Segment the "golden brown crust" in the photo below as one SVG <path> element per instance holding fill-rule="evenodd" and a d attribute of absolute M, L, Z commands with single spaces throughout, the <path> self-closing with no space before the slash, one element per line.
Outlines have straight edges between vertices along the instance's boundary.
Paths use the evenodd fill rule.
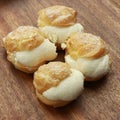
<path fill-rule="evenodd" d="M 49 100 L 46 98 L 41 94 L 37 91 L 36 90 L 36 94 L 40 101 L 42 101 L 44 104 L 55 107 L 60 107 L 65 105 L 69 103 L 71 101 L 66 101 L 58 100 L 52 101 L 54 100 Z"/>
<path fill-rule="evenodd" d="M 89 58 L 100 58 L 98 57 L 102 56 L 107 53 L 107 48 L 106 44 L 100 37 L 93 35 L 89 33 L 81 33 L 77 32 L 77 33 L 72 34 L 67 41 L 66 53 L 70 55 L 73 59 L 76 59 L 80 57 Z"/>
<path fill-rule="evenodd" d="M 38 70 L 34 73 L 34 80 L 33 82 L 35 87 L 39 93 L 41 93 L 50 88 L 54 86 L 56 86 L 63 80 L 68 77 L 71 73 L 70 66 L 68 64 L 61 62 L 50 62 L 50 63 L 40 66 Z"/>
<path fill-rule="evenodd" d="M 76 11 L 73 9 L 69 7 L 57 5 L 50 7 L 40 10 L 38 14 L 39 15 L 38 20 L 38 26 L 41 27 L 48 25 L 55 26 L 68 26 L 73 25 L 76 21 Z"/>
<path fill-rule="evenodd" d="M 30 50 L 40 45 L 44 40 L 45 38 L 46 40 L 46 35 L 37 28 L 36 27 L 28 26 L 21 26 L 19 27 L 15 30 L 8 34 L 3 40 L 3 47 L 6 49 L 7 53 L 17 51 Z"/>

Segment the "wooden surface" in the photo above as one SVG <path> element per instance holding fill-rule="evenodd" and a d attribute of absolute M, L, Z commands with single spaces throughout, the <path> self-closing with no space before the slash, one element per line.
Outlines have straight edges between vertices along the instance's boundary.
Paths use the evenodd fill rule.
<path fill-rule="evenodd" d="M 109 74 L 109 75 L 104 78 L 100 81 L 91 83 L 85 83 L 85 88 L 81 96 L 77 100 L 66 106 L 62 108 L 57 108 L 57 109 L 45 106 L 45 105 L 38 101 L 35 95 L 35 91 L 32 84 L 33 80 L 33 75 L 27 74 L 24 73 L 15 69 L 12 64 L 7 61 L 6 56 L 5 50 L 0 46 L 0 120 L 120 120 L 120 0 L 0 0 L 0 41 L 2 41 L 2 38 L 9 32 L 21 25 L 32 25 L 36 26 L 37 17 L 37 13 L 39 9 L 53 5 L 59 4 L 60 5 L 66 5 L 72 7 L 78 11 L 78 20 L 84 27 L 86 31 L 102 37 L 108 44 L 110 48 L 110 53 L 112 57 L 112 69 Z"/>

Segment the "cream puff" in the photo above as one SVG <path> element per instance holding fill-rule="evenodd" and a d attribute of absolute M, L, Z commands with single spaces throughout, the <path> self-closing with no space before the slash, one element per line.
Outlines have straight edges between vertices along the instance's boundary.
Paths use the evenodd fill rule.
<path fill-rule="evenodd" d="M 70 36 L 71 33 L 78 32 L 83 32 L 83 27 L 80 23 L 76 23 L 76 16 L 77 14 L 75 10 L 69 7 L 57 5 L 55 6 L 50 7 L 40 10 L 38 16 L 39 14 L 38 19 L 38 24 L 37 24 L 43 32 L 47 34 L 50 40 L 55 43 L 58 47 L 58 49 L 61 48 L 62 43 L 65 43 L 66 39 Z"/>
<path fill-rule="evenodd" d="M 69 37 L 69 38 L 66 44 L 66 52 L 65 59 L 66 63 L 67 63 L 73 68 L 78 70 L 84 74 L 86 82 L 87 81 L 92 81 L 97 80 L 101 78 L 109 72 L 111 62 L 110 59 L 108 52 L 108 48 L 105 42 L 100 37 L 93 35 L 89 33 L 81 33 L 77 32 L 73 34 Z"/>
<path fill-rule="evenodd" d="M 7 59 L 18 69 L 25 72 L 30 73 L 31 73 L 37 70 L 39 66 L 43 64 L 47 61 L 55 59 L 57 55 L 56 50 L 56 45 L 55 47 L 54 43 L 50 42 L 46 35 L 37 28 L 36 27 L 28 26 L 20 26 L 15 30 L 11 32 L 4 38 L 3 39 L 3 46 L 6 50 L 7 54 Z"/>
<path fill-rule="evenodd" d="M 84 78 L 83 74 L 79 71 L 74 69 L 71 69 L 69 65 L 65 63 L 61 62 L 48 62 L 50 63 L 40 66 L 38 69 L 34 74 L 34 78 L 33 83 L 36 90 L 36 94 L 39 100 L 45 104 L 50 106 L 57 107 L 63 106 L 76 99 L 81 93 L 84 87 L 83 85 L 84 83 Z"/>

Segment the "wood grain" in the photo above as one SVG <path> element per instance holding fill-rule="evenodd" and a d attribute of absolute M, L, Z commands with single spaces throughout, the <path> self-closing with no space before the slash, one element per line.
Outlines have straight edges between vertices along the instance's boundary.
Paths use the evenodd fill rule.
<path fill-rule="evenodd" d="M 21 25 L 32 25 L 36 26 L 37 16 L 39 9 L 58 4 L 63 5 L 70 6 L 78 11 L 78 21 L 85 27 L 85 31 L 101 36 L 108 44 L 110 48 L 110 52 L 112 59 L 112 69 L 109 74 L 103 80 L 91 83 L 85 83 L 85 88 L 83 93 L 77 100 L 66 106 L 61 108 L 57 108 L 57 109 L 46 106 L 37 100 L 33 86 L 32 82 L 33 82 L 33 74 L 26 74 L 22 72 L 15 69 L 12 64 L 7 61 L 5 51 L 0 44 L 0 120 L 60 120 L 120 120 L 120 0 L 48 0 L 0 0 L 0 43 L 3 37 L 9 32 Z M 61 59 L 61 53 L 59 57 L 57 60 Z"/>

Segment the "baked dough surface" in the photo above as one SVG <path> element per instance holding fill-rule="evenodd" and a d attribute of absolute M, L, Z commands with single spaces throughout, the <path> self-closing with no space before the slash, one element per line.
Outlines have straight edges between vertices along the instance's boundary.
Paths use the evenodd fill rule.
<path fill-rule="evenodd" d="M 36 24 L 40 27 L 47 26 L 47 25 L 56 26 L 68 26 L 73 25 L 76 21 L 76 14 L 77 14 L 75 10 L 69 7 L 57 5 L 50 7 L 40 10 L 38 14 L 39 18 L 38 16 L 38 24 Z"/>
<path fill-rule="evenodd" d="M 77 33 L 73 33 L 69 38 L 67 41 L 66 48 L 66 53 L 70 55 L 72 58 L 76 59 L 80 57 L 85 58 L 98 58 L 106 54 L 107 52 L 107 48 L 106 44 L 100 37 L 93 35 L 89 33 L 85 33 L 75 32 Z"/>
<path fill-rule="evenodd" d="M 4 38 L 3 39 L 3 46 L 6 50 L 7 52 L 22 51 L 27 50 L 31 50 L 36 47 L 40 45 L 44 40 L 45 38 L 46 40 L 47 36 L 37 28 L 36 27 L 28 26 L 21 26 L 19 27 L 15 30 L 11 32 Z"/>

